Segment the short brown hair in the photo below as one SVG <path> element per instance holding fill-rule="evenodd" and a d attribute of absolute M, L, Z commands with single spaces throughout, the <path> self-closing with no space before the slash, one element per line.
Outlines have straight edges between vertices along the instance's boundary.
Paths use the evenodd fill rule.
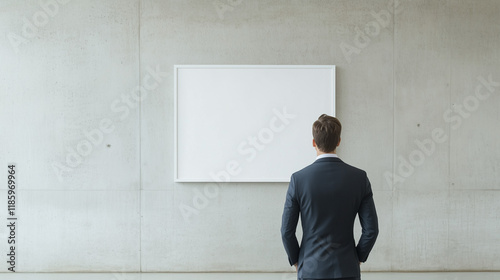
<path fill-rule="evenodd" d="M 341 125 L 340 121 L 336 118 L 325 114 L 322 114 L 313 124 L 312 129 L 313 137 L 319 150 L 325 153 L 329 153 L 334 152 L 340 140 L 341 130 Z"/>

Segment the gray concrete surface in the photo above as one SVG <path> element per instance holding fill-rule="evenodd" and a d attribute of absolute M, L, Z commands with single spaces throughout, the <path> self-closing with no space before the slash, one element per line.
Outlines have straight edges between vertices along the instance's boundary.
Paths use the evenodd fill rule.
<path fill-rule="evenodd" d="M 190 280 L 194 279 L 201 280 L 293 280 L 297 279 L 295 273 L 37 273 L 18 273 L 9 275 L 9 279 L 18 280 L 62 280 L 66 279 L 83 280 L 170 280 Z M 473 280 L 477 279 L 488 280 L 496 280 L 500 275 L 500 273 L 491 272 L 463 273 L 376 273 L 365 273 L 361 276 L 363 280 Z M 5 273 L 0 273 L 0 276 L 6 276 Z"/>
<path fill-rule="evenodd" d="M 173 182 L 173 133 L 174 123 L 173 64 L 333 64 L 337 66 L 337 114 L 344 126 L 339 156 L 347 162 L 366 170 L 373 185 L 382 232 L 364 271 L 409 271 L 498 270 L 500 266 L 499 140 L 500 76 L 499 1 L 418 0 L 260 1 L 192 0 L 22 1 L 0 0 L 0 80 L 0 161 L 2 169 L 14 161 L 18 167 L 17 236 L 17 269 L 21 272 L 88 271 L 253 271 L 280 272 L 289 271 L 279 232 L 286 183 L 229 183 L 221 185 Z M 8 228 L 0 226 L 0 253 L 8 251 Z M 0 209 L 7 209 L 7 186 L 0 184 Z M 0 211 L 0 220 L 6 221 L 6 211 Z M 144 86 L 139 96 L 137 86 Z"/>

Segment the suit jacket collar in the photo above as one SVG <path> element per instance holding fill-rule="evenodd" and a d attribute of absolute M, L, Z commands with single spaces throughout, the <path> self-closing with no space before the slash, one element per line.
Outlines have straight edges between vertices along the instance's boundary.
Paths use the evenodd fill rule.
<path fill-rule="evenodd" d="M 320 162 L 342 162 L 342 160 L 340 158 L 336 157 L 326 157 L 324 158 L 317 159 L 313 162 L 315 163 Z"/>

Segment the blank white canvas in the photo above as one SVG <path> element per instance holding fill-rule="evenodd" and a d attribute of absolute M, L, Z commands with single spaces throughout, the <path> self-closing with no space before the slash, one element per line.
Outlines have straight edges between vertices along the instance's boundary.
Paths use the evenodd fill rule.
<path fill-rule="evenodd" d="M 312 163 L 316 155 L 312 143 L 312 123 L 323 113 L 335 116 L 335 66 L 329 65 L 248 65 L 244 66 L 230 65 L 175 65 L 175 182 L 219 182 L 223 181 L 240 182 L 288 182 L 292 173 Z"/>

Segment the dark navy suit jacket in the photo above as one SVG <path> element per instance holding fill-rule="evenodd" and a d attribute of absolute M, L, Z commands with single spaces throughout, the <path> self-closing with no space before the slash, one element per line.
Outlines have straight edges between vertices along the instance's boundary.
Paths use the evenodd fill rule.
<path fill-rule="evenodd" d="M 287 193 L 282 220 L 281 232 L 283 243 L 291 265 L 298 263 L 298 279 L 309 278 L 314 279 L 360 277 L 360 267 L 359 262 L 365 262 L 378 236 L 378 221 L 370 183 L 364 171 L 346 164 L 338 158 L 328 157 L 318 159 L 310 165 L 292 175 Z M 358 214 L 362 228 L 362 235 L 357 245 L 354 240 L 353 229 L 356 215 Z M 300 247 L 295 234 L 300 213 L 303 235 Z"/>

